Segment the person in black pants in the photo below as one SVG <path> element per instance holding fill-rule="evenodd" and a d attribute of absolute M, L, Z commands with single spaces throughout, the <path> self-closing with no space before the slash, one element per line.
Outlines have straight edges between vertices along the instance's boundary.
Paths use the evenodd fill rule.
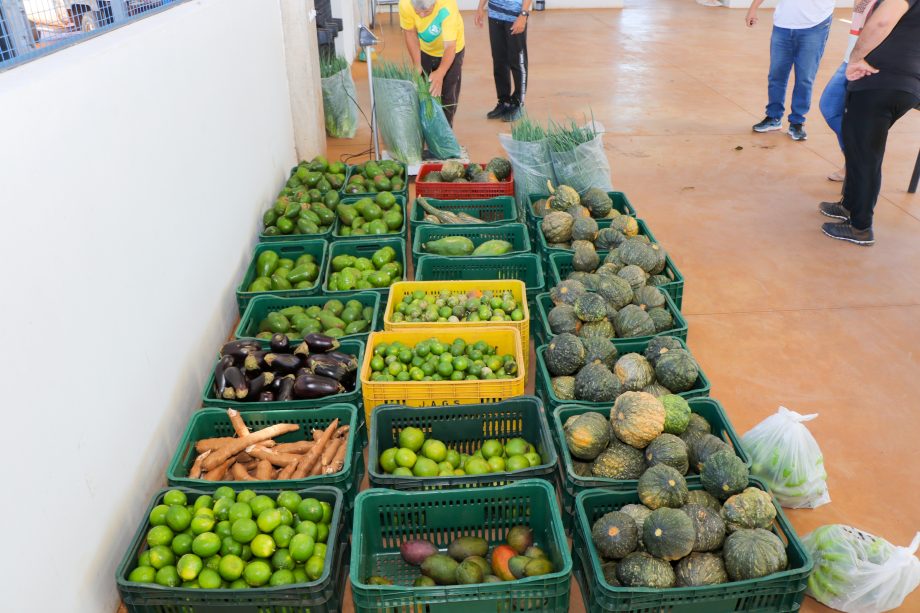
<path fill-rule="evenodd" d="M 475 20 L 477 26 L 482 27 L 488 6 L 489 34 L 493 65 L 493 73 L 498 101 L 496 107 L 486 115 L 490 119 L 502 119 L 509 122 L 517 120 L 522 114 L 528 79 L 528 63 L 526 41 L 526 30 L 531 0 L 480 0 Z"/>
<path fill-rule="evenodd" d="M 920 0 L 884 0 L 868 20 L 858 39 L 847 66 L 848 94 L 842 129 L 846 162 L 846 175 L 843 198 L 840 202 L 822 202 L 818 207 L 822 214 L 843 221 L 823 224 L 822 230 L 828 237 L 867 246 L 874 244 L 872 220 L 881 185 L 881 170 L 889 128 L 909 110 L 920 105 Z"/>

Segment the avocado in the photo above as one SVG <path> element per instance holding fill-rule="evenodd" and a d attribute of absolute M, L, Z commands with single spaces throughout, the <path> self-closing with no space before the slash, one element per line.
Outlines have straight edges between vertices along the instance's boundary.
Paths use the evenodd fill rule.
<path fill-rule="evenodd" d="M 389 233 L 390 231 L 386 223 L 380 219 L 375 219 L 362 228 L 369 235 L 381 235 Z"/>
<path fill-rule="evenodd" d="M 448 555 L 458 561 L 462 561 L 471 556 L 477 556 L 484 557 L 488 552 L 488 544 L 486 540 L 480 537 L 470 536 L 466 536 L 454 540 L 448 547 Z"/>
<path fill-rule="evenodd" d="M 346 335 L 354 334 L 358 334 L 364 332 L 368 329 L 369 322 L 365 320 L 355 320 L 345 326 L 344 331 Z"/>
<path fill-rule="evenodd" d="M 425 576 L 429 577 L 435 581 L 438 585 L 454 585 L 457 581 L 456 573 L 460 565 L 457 561 L 448 555 L 440 554 L 434 554 L 425 559 L 422 563 L 421 568 L 421 573 Z"/>
<path fill-rule="evenodd" d="M 403 224 L 403 216 L 401 210 L 397 208 L 386 211 L 383 215 L 382 220 L 390 231 L 397 231 L 401 229 Z"/>

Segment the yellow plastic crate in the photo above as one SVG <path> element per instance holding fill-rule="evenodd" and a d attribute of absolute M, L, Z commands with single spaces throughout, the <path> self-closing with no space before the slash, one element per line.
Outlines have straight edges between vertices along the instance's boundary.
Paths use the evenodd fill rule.
<path fill-rule="evenodd" d="M 430 329 L 435 333 L 464 330 L 479 327 L 513 327 L 520 332 L 525 370 L 527 370 L 529 358 L 530 315 L 527 304 L 526 287 L 523 281 L 512 279 L 502 280 L 441 281 L 411 281 L 397 282 L 390 286 L 390 292 L 384 316 L 384 331 L 397 331 L 422 327 Z M 441 291 L 446 289 L 453 295 L 465 295 L 471 290 L 502 292 L 510 290 L 514 298 L 522 307 L 524 318 L 517 322 L 459 322 L 455 323 L 423 322 L 393 322 L 393 314 L 397 305 L 404 297 L 417 291 L 423 291 L 428 297 L 437 298 Z"/>
<path fill-rule="evenodd" d="M 497 348 L 498 353 L 513 355 L 519 365 L 524 364 L 522 350 L 521 336 L 517 329 L 509 327 L 466 327 L 461 330 L 433 330 L 429 328 L 416 327 L 408 330 L 375 332 L 370 334 L 360 371 L 366 420 L 369 426 L 372 412 L 375 407 L 386 404 L 394 404 L 415 407 L 422 407 L 488 403 L 495 402 L 524 394 L 525 388 L 524 370 L 520 368 L 516 378 L 472 381 L 383 382 L 370 380 L 371 371 L 370 361 L 373 356 L 373 348 L 382 343 L 402 342 L 410 346 L 433 337 L 447 343 L 459 338 L 469 343 L 481 340 Z"/>

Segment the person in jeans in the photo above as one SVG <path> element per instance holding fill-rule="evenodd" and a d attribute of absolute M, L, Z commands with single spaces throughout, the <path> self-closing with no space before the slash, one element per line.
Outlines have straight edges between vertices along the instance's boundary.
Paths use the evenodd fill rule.
<path fill-rule="evenodd" d="M 920 105 L 920 0 L 884 0 L 869 17 L 851 53 L 846 71 L 848 94 L 842 129 L 846 167 L 843 199 L 837 203 L 824 202 L 819 205 L 820 212 L 826 216 L 842 220 L 836 223 L 825 223 L 822 227 L 824 234 L 832 238 L 866 246 L 874 244 L 872 220 L 881 185 L 881 172 L 888 132 L 893 124 L 910 110 Z"/>
<path fill-rule="evenodd" d="M 819 101 L 819 108 L 827 124 L 834 132 L 837 137 L 841 151 L 843 151 L 842 123 L 846 102 L 847 87 L 846 70 L 849 58 L 861 30 L 867 17 L 871 12 L 876 4 L 876 0 L 856 0 L 851 20 L 848 46 L 842 63 L 825 87 Z M 845 167 L 827 176 L 830 181 L 843 182 L 845 175 Z"/>
<path fill-rule="evenodd" d="M 487 6 L 490 42 L 493 66 L 493 74 L 498 101 L 496 107 L 486 115 L 491 120 L 500 118 L 508 122 L 517 120 L 521 116 L 528 79 L 527 66 L 526 28 L 532 0 L 480 0 L 475 20 L 477 26 L 482 28 Z"/>
<path fill-rule="evenodd" d="M 768 78 L 768 101 L 765 118 L 752 127 L 755 132 L 767 132 L 781 129 L 787 85 L 791 71 L 795 69 L 795 81 L 792 96 L 788 133 L 794 141 L 806 141 L 807 135 L 804 129 L 805 117 L 810 107 L 814 80 L 825 48 L 835 4 L 834 0 L 779 0 L 774 13 L 770 52 L 770 66 Z M 744 19 L 748 27 L 753 27 L 758 21 L 757 10 L 764 0 L 754 0 Z"/>
<path fill-rule="evenodd" d="M 464 24 L 455 0 L 399 0 L 400 23 L 410 57 L 417 68 L 429 75 L 431 96 L 440 97 L 447 121 L 452 125 L 460 94 L 462 65 L 464 56 Z"/>

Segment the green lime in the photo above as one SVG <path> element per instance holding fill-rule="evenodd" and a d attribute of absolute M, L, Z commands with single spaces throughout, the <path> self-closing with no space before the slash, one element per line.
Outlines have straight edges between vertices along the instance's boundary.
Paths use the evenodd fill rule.
<path fill-rule="evenodd" d="M 450 360 L 440 360 L 438 364 L 436 369 L 438 374 L 442 377 L 450 377 L 454 372 L 452 364 Z"/>
<path fill-rule="evenodd" d="M 190 552 L 192 548 L 193 537 L 188 534 L 182 533 L 177 535 L 172 539 L 171 547 L 174 553 L 181 556 Z"/>
<path fill-rule="evenodd" d="M 209 568 L 207 568 L 202 570 L 198 578 L 198 583 L 202 589 L 216 589 L 221 587 L 221 577 L 218 572 Z"/>
<path fill-rule="evenodd" d="M 142 583 L 155 583 L 156 569 L 148 566 L 141 566 L 132 570 L 128 577 L 128 581 Z"/>
<path fill-rule="evenodd" d="M 298 534 L 305 534 L 311 537 L 311 539 L 315 539 L 317 535 L 317 523 L 307 520 L 303 521 L 297 525 L 296 530 Z"/>
<path fill-rule="evenodd" d="M 471 363 L 469 359 L 463 356 L 458 356 L 453 359 L 452 364 L 454 370 L 463 372 L 467 370 Z"/>
<path fill-rule="evenodd" d="M 164 504 L 160 504 L 151 509 L 149 516 L 149 523 L 153 526 L 157 526 L 166 524 L 166 517 L 170 507 Z"/>
<path fill-rule="evenodd" d="M 218 553 L 221 547 L 221 539 L 214 532 L 205 532 L 195 537 L 192 544 L 192 551 L 201 557 L 206 558 L 212 556 Z"/>
<path fill-rule="evenodd" d="M 243 546 L 232 538 L 231 536 L 226 536 L 221 539 L 221 548 L 219 552 L 220 556 L 235 555 L 239 556 L 242 552 Z"/>
<path fill-rule="evenodd" d="M 439 470 L 437 463 L 426 457 L 419 457 L 413 467 L 413 475 L 419 477 L 436 477 Z"/>
<path fill-rule="evenodd" d="M 465 473 L 471 475 L 486 474 L 490 472 L 490 468 L 488 462 L 482 458 L 478 458 L 474 456 L 467 461 L 464 467 Z"/>
<path fill-rule="evenodd" d="M 288 510 L 292 513 L 296 512 L 297 508 L 301 501 L 301 496 L 295 492 L 285 491 L 279 494 L 277 498 L 277 504 L 281 507 Z"/>
<path fill-rule="evenodd" d="M 487 460 L 489 466 L 490 472 L 504 472 L 506 469 L 506 464 L 504 459 L 500 456 L 493 456 Z"/>
<path fill-rule="evenodd" d="M 155 526 L 148 531 L 146 539 L 149 546 L 153 547 L 160 545 L 169 545 L 173 539 L 175 533 L 166 525 L 158 525 L 160 526 Z"/>
<path fill-rule="evenodd" d="M 138 556 L 138 566 L 151 566 L 150 559 L 150 550 L 143 550 Z"/>
<path fill-rule="evenodd" d="M 270 586 L 276 586 L 289 585 L 295 583 L 294 573 L 288 569 L 281 569 L 274 572 L 270 578 L 269 583 Z"/>
<path fill-rule="evenodd" d="M 322 520 L 323 512 L 322 507 L 317 499 L 313 498 L 308 498 L 301 501 L 297 509 L 297 514 L 301 520 L 307 521 L 318 522 Z"/>
<path fill-rule="evenodd" d="M 327 524 L 320 523 L 317 527 L 318 530 L 316 542 L 319 543 L 324 543 L 328 540 L 329 528 Z"/>
<path fill-rule="evenodd" d="M 451 464 L 454 469 L 458 468 L 461 463 L 461 457 L 458 451 L 454 449 L 448 449 L 445 460 Z"/>
<path fill-rule="evenodd" d="M 285 569 L 292 570 L 295 566 L 295 562 L 288 549 L 284 548 L 276 550 L 271 559 L 271 562 L 273 569 L 278 570 Z"/>
<path fill-rule="evenodd" d="M 508 458 L 505 470 L 512 472 L 530 468 L 531 464 L 525 455 L 513 455 Z"/>
<path fill-rule="evenodd" d="M 156 572 L 155 581 L 158 584 L 169 587 L 177 587 L 181 584 L 181 579 L 178 574 L 177 570 L 175 566 L 169 565 L 161 568 Z"/>
<path fill-rule="evenodd" d="M 234 540 L 244 544 L 249 543 L 258 533 L 258 527 L 255 521 L 251 519 L 246 518 L 235 521 L 231 526 L 231 534 Z"/>
<path fill-rule="evenodd" d="M 295 529 L 287 525 L 280 525 L 272 532 L 272 537 L 278 547 L 284 548 L 289 546 L 290 541 L 296 533 Z"/>
<path fill-rule="evenodd" d="M 322 523 L 329 525 L 331 522 L 333 513 L 333 509 L 331 504 L 325 501 L 321 501 L 321 505 L 323 509 L 323 514 Z"/>
<path fill-rule="evenodd" d="M 195 501 L 193 505 L 193 511 L 196 512 L 201 509 L 207 508 L 211 508 L 213 504 L 213 500 L 212 496 L 208 495 L 203 495 L 198 497 Z"/>
<path fill-rule="evenodd" d="M 403 477 L 406 476 L 410 477 L 414 475 L 413 474 L 410 468 L 399 466 L 391 473 L 395 476 L 399 476 Z"/>
<path fill-rule="evenodd" d="M 305 571 L 302 567 L 298 567 L 293 570 L 294 579 L 294 583 L 298 584 L 305 583 L 309 582 L 309 578 Z"/>
<path fill-rule="evenodd" d="M 392 473 L 395 469 L 397 465 L 396 462 L 395 457 L 399 449 L 394 447 L 386 450 L 380 455 L 379 462 L 382 469 L 387 473 Z"/>
<path fill-rule="evenodd" d="M 508 457 L 516 455 L 522 455 L 527 452 L 528 445 L 527 441 L 522 438 L 517 437 L 509 440 L 505 443 L 504 448 L 505 453 Z"/>
<path fill-rule="evenodd" d="M 200 514 L 192 518 L 190 525 L 192 532 L 197 535 L 212 531 L 216 523 L 215 518 L 204 514 Z"/>
<path fill-rule="evenodd" d="M 163 503 L 169 506 L 176 505 L 185 506 L 187 503 L 187 497 L 185 493 L 180 490 L 172 489 L 167 491 L 163 499 Z"/>
<path fill-rule="evenodd" d="M 240 519 L 250 519 L 253 515 L 252 509 L 248 503 L 236 502 L 230 506 L 227 519 L 232 523 Z"/>
<path fill-rule="evenodd" d="M 221 486 L 216 489 L 213 494 L 215 501 L 222 499 L 229 499 L 231 502 L 235 500 L 236 496 L 235 491 L 231 487 L 227 486 Z"/>
<path fill-rule="evenodd" d="M 276 507 L 275 501 L 268 496 L 263 494 L 264 495 L 258 495 L 249 502 L 254 517 L 258 517 L 265 509 L 272 509 Z"/>
<path fill-rule="evenodd" d="M 249 561 L 252 557 L 251 547 L 247 544 L 242 546 L 242 552 L 238 555 L 245 561 Z"/>
<path fill-rule="evenodd" d="M 524 454 L 524 456 L 529 462 L 531 467 L 542 464 L 542 459 L 540 455 L 533 451 L 531 451 Z"/>
<path fill-rule="evenodd" d="M 175 556 L 171 549 L 163 545 L 158 545 L 150 548 L 149 553 L 149 562 L 152 567 L 158 570 L 175 563 Z"/>
<path fill-rule="evenodd" d="M 396 463 L 399 467 L 408 468 L 412 468 L 415 464 L 417 460 L 417 456 L 412 450 L 405 448 L 400 448 L 397 452 L 395 457 Z"/>
<path fill-rule="evenodd" d="M 221 539 L 231 536 L 231 522 L 228 520 L 224 520 L 217 523 L 215 527 L 214 531 Z"/>
<path fill-rule="evenodd" d="M 495 439 L 490 439 L 483 443 L 480 450 L 481 450 L 483 458 L 487 459 L 494 457 L 500 457 L 504 452 L 504 448 L 501 443 L 501 442 Z"/>
<path fill-rule="evenodd" d="M 450 462 L 444 461 L 439 463 L 438 464 L 439 476 L 442 476 L 441 473 L 448 473 L 453 474 L 454 467 Z"/>
<path fill-rule="evenodd" d="M 250 545 L 253 555 L 260 558 L 268 558 L 275 552 L 276 548 L 274 541 L 268 534 L 258 534 L 253 539 Z"/>
<path fill-rule="evenodd" d="M 201 558 L 194 554 L 185 554 L 177 562 L 176 567 L 178 574 L 183 580 L 188 581 L 194 580 L 202 570 L 203 566 Z"/>
<path fill-rule="evenodd" d="M 266 533 L 270 533 L 281 524 L 281 513 L 279 509 L 275 508 L 273 509 L 266 509 L 260 513 L 257 520 L 257 524 L 261 532 Z"/>
<path fill-rule="evenodd" d="M 291 540 L 289 547 L 291 557 L 297 562 L 304 562 L 310 558 L 313 554 L 315 545 L 314 539 L 309 534 L 296 534 Z"/>
<path fill-rule="evenodd" d="M 244 561 L 236 555 L 231 554 L 229 555 L 224 555 L 221 559 L 218 570 L 219 573 L 222 578 L 227 581 L 234 581 L 240 578 L 242 575 L 245 565 Z"/>
<path fill-rule="evenodd" d="M 272 573 L 270 565 L 265 560 L 255 560 L 248 563 L 245 567 L 243 573 L 243 577 L 248 585 L 255 587 L 261 586 L 267 583 Z"/>
<path fill-rule="evenodd" d="M 236 501 L 239 502 L 248 504 L 250 501 L 256 497 L 256 493 L 252 489 L 243 490 L 236 495 Z"/>
<path fill-rule="evenodd" d="M 286 508 L 281 507 L 279 511 L 281 515 L 281 525 L 286 526 L 292 526 L 294 522 L 294 516 L 292 512 Z"/>
<path fill-rule="evenodd" d="M 192 519 L 192 514 L 183 506 L 174 505 L 169 508 L 166 515 L 166 523 L 170 528 L 176 532 L 181 532 L 188 528 Z"/>
<path fill-rule="evenodd" d="M 315 547 L 313 557 L 318 557 L 325 560 L 327 549 L 327 545 L 324 543 L 320 543 L 318 542 Z"/>
<path fill-rule="evenodd" d="M 216 554 L 211 556 L 204 559 L 204 564 L 205 568 L 208 568 L 216 571 L 219 567 L 219 563 L 221 558 L 220 554 Z"/>
<path fill-rule="evenodd" d="M 315 555 L 308 559 L 305 565 L 305 571 L 308 577 L 312 580 L 317 580 L 322 576 L 324 569 L 324 559 Z"/>
<path fill-rule="evenodd" d="M 232 499 L 227 497 L 223 497 L 215 500 L 213 509 L 215 514 L 215 518 L 221 521 L 229 519 L 229 510 L 234 503 Z"/>
<path fill-rule="evenodd" d="M 447 447 L 443 442 L 433 439 L 427 439 L 422 446 L 422 455 L 427 458 L 437 463 L 445 460 L 447 456 Z"/>
<path fill-rule="evenodd" d="M 375 355 L 370 362 L 370 366 L 373 371 L 378 372 L 383 370 L 385 366 L 384 360 L 380 355 Z"/>

